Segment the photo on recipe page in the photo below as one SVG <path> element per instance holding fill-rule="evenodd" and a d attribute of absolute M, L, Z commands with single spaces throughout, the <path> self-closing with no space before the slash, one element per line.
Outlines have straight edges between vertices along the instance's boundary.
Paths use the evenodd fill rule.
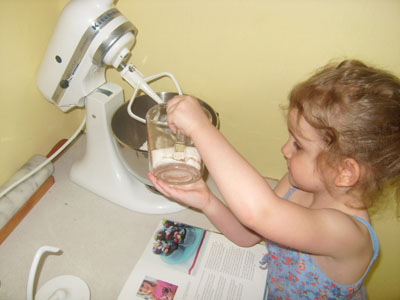
<path fill-rule="evenodd" d="M 173 300 L 176 293 L 178 287 L 176 285 L 160 280 L 159 280 L 146 276 L 141 285 L 137 293 L 138 297 L 148 300 Z"/>

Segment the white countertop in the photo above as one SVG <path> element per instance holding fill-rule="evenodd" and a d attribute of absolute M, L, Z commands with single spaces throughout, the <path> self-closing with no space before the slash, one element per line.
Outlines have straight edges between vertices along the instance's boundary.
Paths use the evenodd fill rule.
<path fill-rule="evenodd" d="M 203 214 L 190 209 L 186 209 L 176 213 L 161 215 L 144 214 L 131 211 L 101 198 L 70 181 L 68 175 L 72 164 L 83 152 L 85 139 L 83 134 L 55 161 L 55 183 L 49 190 L 0 246 L 0 300 L 22 300 L 26 298 L 26 290 L 29 271 L 34 255 L 39 248 L 45 245 L 57 247 L 62 250 L 62 255 L 47 255 L 42 261 L 37 286 L 37 290 L 46 282 L 52 278 L 61 275 L 73 275 L 81 278 L 86 282 L 90 289 L 92 300 L 113 299 L 117 298 L 125 282 L 161 219 L 167 218 L 205 228 L 215 230 L 215 228 Z"/>

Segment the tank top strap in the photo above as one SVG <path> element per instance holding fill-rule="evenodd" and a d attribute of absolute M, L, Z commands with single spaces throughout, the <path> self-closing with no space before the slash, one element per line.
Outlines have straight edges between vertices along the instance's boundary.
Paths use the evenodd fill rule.
<path fill-rule="evenodd" d="M 373 256 L 365 274 L 367 274 L 373 263 L 376 259 L 379 253 L 379 243 L 378 238 L 371 224 L 366 220 L 357 216 L 353 216 L 353 218 L 354 218 L 366 226 L 369 232 L 371 238 L 373 249 Z"/>
<path fill-rule="evenodd" d="M 296 187 L 291 187 L 288 191 L 284 197 L 285 200 L 288 200 L 291 196 L 297 189 Z"/>
<path fill-rule="evenodd" d="M 357 216 L 354 216 L 352 217 L 364 224 L 367 228 L 369 232 L 371 238 L 374 251 L 374 255 L 373 259 L 375 259 L 379 251 L 379 244 L 377 236 L 371 224 L 366 220 Z"/>

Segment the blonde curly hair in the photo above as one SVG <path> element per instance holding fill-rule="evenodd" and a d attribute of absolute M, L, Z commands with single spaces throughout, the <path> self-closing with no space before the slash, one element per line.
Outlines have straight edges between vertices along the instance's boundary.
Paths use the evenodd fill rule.
<path fill-rule="evenodd" d="M 365 207 L 370 207 L 385 183 L 389 182 L 399 190 L 400 184 L 400 80 L 388 72 L 367 66 L 359 60 L 346 60 L 336 65 L 330 64 L 319 70 L 310 78 L 294 87 L 289 96 L 289 110 L 298 109 L 298 116 L 303 116 L 310 125 L 317 129 L 326 145 L 326 149 L 321 153 L 318 159 L 319 169 L 328 166 L 332 168 L 345 158 L 352 158 L 358 162 L 362 169 L 360 180 L 350 192 L 358 192 L 359 197 L 364 201 Z"/>

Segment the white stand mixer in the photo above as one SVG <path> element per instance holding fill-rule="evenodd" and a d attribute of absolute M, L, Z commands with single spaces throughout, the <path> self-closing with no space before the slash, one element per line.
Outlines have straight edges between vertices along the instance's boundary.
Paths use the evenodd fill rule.
<path fill-rule="evenodd" d="M 121 76 L 135 88 L 134 96 L 139 89 L 143 91 L 157 102 L 162 101 L 152 89 L 148 86 L 147 82 L 164 76 L 171 77 L 181 95 L 182 91 L 171 73 L 162 73 L 146 78 L 130 64 L 126 63 L 135 40 L 136 29 L 114 6 L 112 0 L 71 0 L 62 12 L 39 70 L 37 81 L 38 87 L 45 97 L 65 112 L 74 107 L 86 107 L 86 127 L 87 137 L 86 151 L 83 158 L 73 164 L 70 175 L 71 180 L 92 192 L 110 201 L 134 211 L 156 214 L 176 212 L 186 208 L 158 194 L 151 192 L 131 174 L 127 170 L 121 162 L 111 131 L 110 125 L 113 114 L 124 102 L 122 87 L 105 81 L 106 66 L 122 69 Z"/>

